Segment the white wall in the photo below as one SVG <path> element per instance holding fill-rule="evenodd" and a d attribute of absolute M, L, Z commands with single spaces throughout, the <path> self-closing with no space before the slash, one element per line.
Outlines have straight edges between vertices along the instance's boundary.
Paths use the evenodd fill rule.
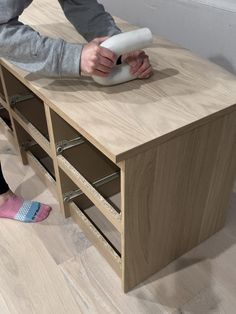
<path fill-rule="evenodd" d="M 150 28 L 154 34 L 158 34 L 178 43 L 187 48 L 221 65 L 230 71 L 236 74 L 236 0 L 99 0 L 109 12 L 139 26 L 146 26 Z"/>

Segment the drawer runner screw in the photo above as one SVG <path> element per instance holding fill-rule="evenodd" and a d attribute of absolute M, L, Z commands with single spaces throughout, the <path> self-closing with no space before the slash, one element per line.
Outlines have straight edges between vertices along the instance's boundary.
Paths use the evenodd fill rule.
<path fill-rule="evenodd" d="M 57 155 L 61 154 L 64 151 L 71 148 L 82 144 L 85 143 L 84 137 L 83 139 L 80 135 L 79 137 L 69 140 L 63 140 L 57 143 L 56 146 L 56 151 Z"/>
<path fill-rule="evenodd" d="M 38 143 L 34 140 L 29 140 L 27 141 L 26 141 L 21 144 L 21 148 L 26 151 L 28 151 L 30 147 L 36 146 L 37 144 Z"/>
<path fill-rule="evenodd" d="M 28 93 L 30 94 L 22 95 L 15 95 L 11 97 L 10 98 L 10 104 L 12 107 L 18 103 L 20 102 L 24 102 L 23 101 L 35 98 L 35 95 L 32 93 Z"/>

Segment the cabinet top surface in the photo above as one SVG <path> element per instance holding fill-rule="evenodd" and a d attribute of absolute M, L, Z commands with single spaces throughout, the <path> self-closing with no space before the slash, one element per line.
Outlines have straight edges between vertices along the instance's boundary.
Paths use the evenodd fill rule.
<path fill-rule="evenodd" d="M 63 80 L 39 77 L 22 71 L 3 60 L 4 64 L 20 79 L 32 89 L 48 104 L 114 161 L 120 161 L 141 150 L 146 145 L 150 146 L 158 140 L 166 138 L 175 132 L 194 125 L 213 115 L 221 114 L 222 110 L 231 109 L 236 102 L 236 81 L 235 77 L 215 64 L 203 59 L 187 50 L 156 35 L 152 47 L 146 49 L 154 69 L 154 75 L 149 80 L 136 80 L 116 86 L 108 87 L 98 86 L 90 77 L 69 78 Z M 35 0 L 22 16 L 21 21 L 30 25 L 42 34 L 54 37 L 60 37 L 70 42 L 85 42 L 82 38 L 65 18 L 61 9 L 56 1 L 44 0 Z M 120 19 L 116 19 L 118 25 L 124 32 L 135 28 Z M 43 7 L 42 2 L 46 3 Z"/>

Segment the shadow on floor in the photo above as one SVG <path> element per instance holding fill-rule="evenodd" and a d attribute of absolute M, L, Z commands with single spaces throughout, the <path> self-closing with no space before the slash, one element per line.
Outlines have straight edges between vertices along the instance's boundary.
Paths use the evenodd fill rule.
<path fill-rule="evenodd" d="M 161 304 L 169 308 L 173 308 L 173 313 L 178 314 L 184 313 L 193 314 L 207 314 L 210 307 L 212 313 L 218 313 L 220 301 L 219 296 L 214 293 L 213 280 L 214 275 L 212 269 L 213 260 L 229 249 L 236 244 L 236 193 L 233 193 L 230 204 L 230 208 L 225 227 L 220 231 L 198 246 L 182 256 L 148 279 L 128 294 L 147 301 Z M 201 291 L 206 291 L 207 298 L 202 300 L 203 304 L 204 313 L 199 313 L 199 306 L 188 306 L 186 313 L 183 307 L 195 298 L 203 298 L 205 294 L 199 297 Z M 147 288 L 151 293 L 144 293 Z"/>

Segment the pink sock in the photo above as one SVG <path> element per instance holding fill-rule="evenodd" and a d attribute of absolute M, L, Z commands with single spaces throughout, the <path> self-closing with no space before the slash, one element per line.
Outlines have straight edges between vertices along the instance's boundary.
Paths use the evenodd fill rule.
<path fill-rule="evenodd" d="M 47 218 L 51 209 L 48 205 L 42 204 L 38 202 L 30 201 L 26 201 L 21 198 L 17 196 L 13 195 L 8 198 L 0 207 L 0 217 L 3 218 L 8 218 L 21 221 L 24 222 L 38 222 L 43 220 Z"/>

